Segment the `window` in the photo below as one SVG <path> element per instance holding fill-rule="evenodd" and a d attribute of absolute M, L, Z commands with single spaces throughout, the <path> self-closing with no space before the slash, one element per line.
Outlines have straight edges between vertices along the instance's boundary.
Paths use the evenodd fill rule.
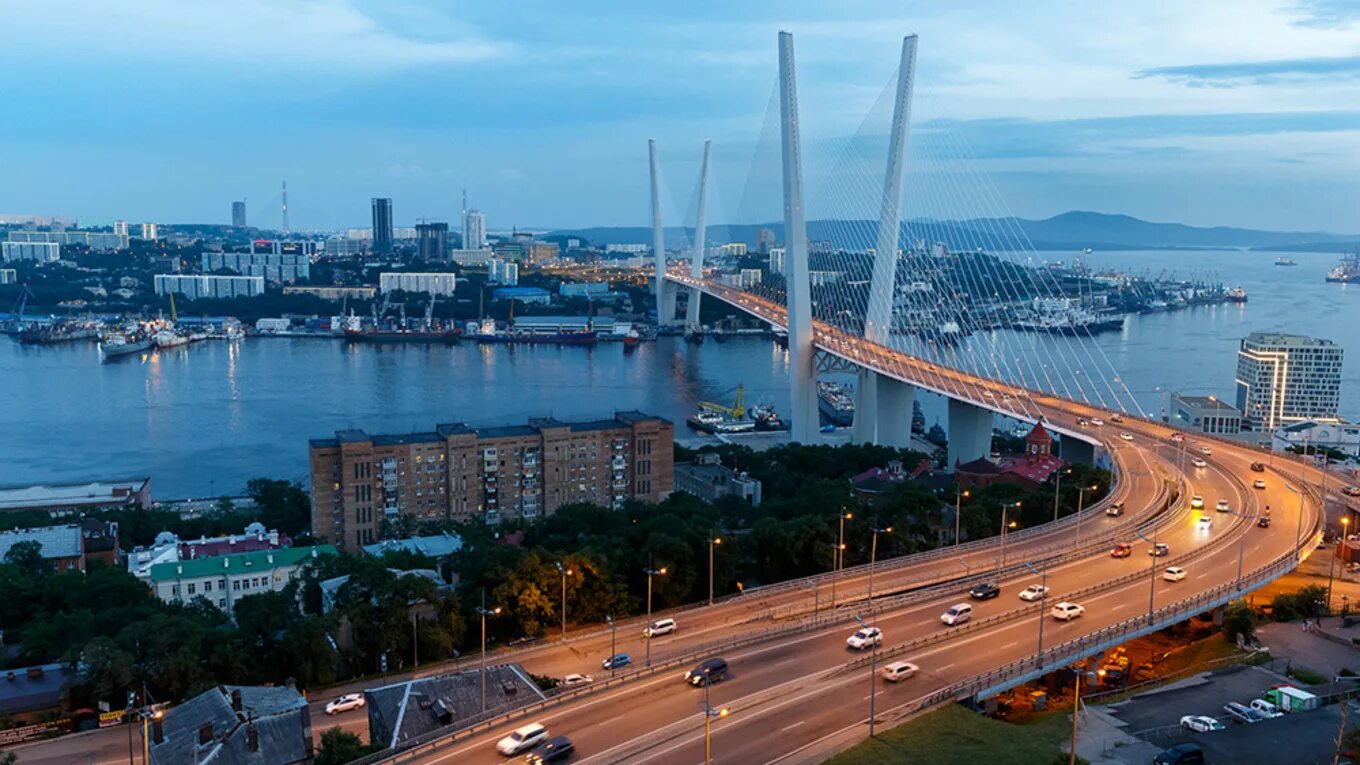
<path fill-rule="evenodd" d="M 188 583 L 187 586 L 187 595 L 192 596 L 196 594 L 196 583 Z"/>
<path fill-rule="evenodd" d="M 203 584 L 203 592 L 207 593 L 212 591 L 212 581 L 205 581 Z"/>
<path fill-rule="evenodd" d="M 232 587 L 233 591 L 241 591 L 241 580 L 232 580 Z"/>

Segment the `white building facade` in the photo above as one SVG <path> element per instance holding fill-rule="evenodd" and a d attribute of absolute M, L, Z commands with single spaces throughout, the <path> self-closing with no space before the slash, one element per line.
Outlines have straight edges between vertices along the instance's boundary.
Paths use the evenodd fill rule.
<path fill-rule="evenodd" d="M 1237 389 L 1237 408 L 1242 414 L 1245 429 L 1269 433 L 1282 425 L 1309 420 L 1320 422 L 1338 422 L 1338 416 L 1343 350 L 1332 341 L 1297 335 L 1257 332 L 1242 340 L 1239 348 L 1236 381 Z"/>
<path fill-rule="evenodd" d="M 251 297 L 265 294 L 265 279 L 260 276 L 216 276 L 159 274 L 154 276 L 154 288 L 157 295 L 179 294 L 189 299 Z"/>
<path fill-rule="evenodd" d="M 452 273 L 381 273 L 379 279 L 379 290 L 384 293 L 399 290 L 410 292 L 424 292 L 434 296 L 454 296 L 456 287 L 456 275 Z"/>

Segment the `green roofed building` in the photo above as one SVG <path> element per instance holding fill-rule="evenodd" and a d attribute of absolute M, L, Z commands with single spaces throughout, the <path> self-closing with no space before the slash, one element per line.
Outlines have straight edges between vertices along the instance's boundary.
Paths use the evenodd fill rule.
<path fill-rule="evenodd" d="M 167 603 L 187 603 L 201 597 L 229 614 L 233 613 L 236 601 L 245 596 L 283 590 L 296 577 L 299 570 L 309 561 L 324 555 L 337 555 L 337 550 L 332 544 L 308 547 L 284 548 L 201 558 L 158 564 L 151 567 L 150 580 L 156 596 Z"/>

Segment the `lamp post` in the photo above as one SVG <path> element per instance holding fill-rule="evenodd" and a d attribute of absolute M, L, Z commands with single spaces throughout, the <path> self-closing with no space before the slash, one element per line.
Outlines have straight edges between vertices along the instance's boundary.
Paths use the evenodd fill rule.
<path fill-rule="evenodd" d="M 667 572 L 667 568 L 663 567 L 659 569 L 649 567 L 644 570 L 647 576 L 647 614 L 648 628 L 646 646 L 646 656 L 645 663 L 647 667 L 650 667 L 650 644 L 651 636 L 650 631 L 651 627 L 652 599 L 652 581 L 654 576 L 665 575 Z"/>
<path fill-rule="evenodd" d="M 1076 749 L 1078 728 L 1078 717 L 1080 710 L 1080 706 L 1081 680 L 1083 675 L 1090 675 L 1085 669 L 1075 672 L 1075 679 L 1073 719 L 1070 747 L 1069 765 L 1076 765 L 1077 761 Z"/>
<path fill-rule="evenodd" d="M 1071 474 L 1072 471 L 1070 467 L 1062 471 L 1055 472 L 1055 489 L 1054 512 L 1053 519 L 1055 523 L 1059 518 L 1061 490 L 1060 491 L 1062 474 Z"/>
<path fill-rule="evenodd" d="M 1010 508 L 1020 508 L 1022 503 L 1019 501 L 1012 503 L 1003 503 L 1002 508 L 1001 531 L 1000 562 L 999 568 L 1004 568 L 1005 564 L 1005 560 L 1007 536 L 1007 530 L 1015 525 L 1015 521 L 1007 522 L 1007 514 Z"/>
<path fill-rule="evenodd" d="M 872 527 L 871 557 L 868 580 L 868 600 L 871 616 L 875 610 L 873 600 L 873 579 L 876 557 L 877 536 L 880 534 L 892 533 L 892 526 L 882 528 Z"/>
<path fill-rule="evenodd" d="M 961 498 L 970 496 L 970 492 L 966 490 L 959 491 L 956 485 L 956 496 L 955 533 L 954 537 L 956 550 L 960 543 L 961 537 Z"/>
<path fill-rule="evenodd" d="M 1079 488 L 1079 495 L 1076 516 L 1077 520 L 1076 525 L 1076 548 L 1080 550 L 1081 544 L 1081 521 L 1084 502 L 1084 494 L 1088 491 L 1094 492 L 1098 487 L 1098 485 L 1090 485 L 1092 486 Z"/>
<path fill-rule="evenodd" d="M 1306 480 L 1306 456 L 1300 460 L 1299 471 L 1299 508 L 1296 535 L 1296 548 L 1302 547 L 1302 525 L 1305 506 L 1305 494 L 1303 490 L 1304 483 Z M 1304 454 L 1307 454 L 1311 438 L 1311 431 L 1305 434 L 1305 439 Z M 1325 496 L 1323 496 L 1323 503 L 1324 519 L 1325 517 Z"/>
<path fill-rule="evenodd" d="M 1332 552 L 1332 559 L 1329 568 L 1329 576 L 1327 600 L 1327 611 L 1331 611 L 1334 571 L 1336 563 L 1337 551 L 1335 548 Z M 1347 537 L 1347 532 L 1349 521 L 1349 515 L 1343 515 L 1341 522 L 1343 529 L 1341 537 L 1343 544 Z"/>
<path fill-rule="evenodd" d="M 705 765 L 711 765 L 712 761 L 711 748 L 711 723 L 713 719 L 726 717 L 731 711 L 725 707 L 715 709 L 709 702 L 709 689 L 711 684 L 706 680 L 704 685 L 705 691 L 704 704 L 705 730 Z"/>
<path fill-rule="evenodd" d="M 843 566 L 843 558 L 845 546 L 844 539 L 844 521 L 853 518 L 853 514 L 845 511 L 843 509 L 838 512 L 838 522 L 839 530 L 837 546 L 833 552 L 833 572 L 831 587 L 831 607 L 835 608 L 836 598 L 836 589 L 838 573 Z"/>
<path fill-rule="evenodd" d="M 481 706 L 483 713 L 486 709 L 486 617 L 490 615 L 498 615 L 501 611 L 500 607 L 489 610 L 485 607 L 485 589 L 481 593 L 481 604 L 477 610 L 481 618 L 481 656 L 480 665 L 481 685 Z"/>
<path fill-rule="evenodd" d="M 1148 624 L 1152 625 L 1153 617 L 1157 561 L 1158 556 L 1154 554 L 1156 550 L 1157 544 L 1155 540 L 1155 531 L 1153 538 L 1149 538 L 1135 528 L 1134 533 L 1140 538 L 1152 545 L 1152 547 L 1149 551 L 1150 567 L 1149 599 L 1148 614 Z"/>
<path fill-rule="evenodd" d="M 1041 571 L 1026 561 L 1025 566 L 1033 573 L 1041 576 L 1041 595 L 1038 625 L 1038 642 L 1036 654 L 1036 667 L 1043 668 L 1043 640 L 1046 604 L 1048 569 Z"/>
<path fill-rule="evenodd" d="M 616 670 L 616 662 L 612 659 L 617 655 L 616 644 L 616 624 L 611 615 L 606 615 L 606 621 L 610 628 L 611 632 L 610 672 L 612 677 Z"/>
<path fill-rule="evenodd" d="M 875 735 L 876 697 L 877 685 L 875 681 L 877 653 L 879 640 L 873 639 L 871 643 L 871 653 L 870 692 L 869 735 L 872 739 Z M 856 614 L 853 618 L 863 627 L 867 629 L 872 628 L 865 620 Z"/>
<path fill-rule="evenodd" d="M 561 635 L 565 639 L 566 627 L 566 581 L 567 577 L 574 574 L 573 570 L 565 567 L 562 562 L 558 561 L 555 565 L 561 576 Z"/>
<path fill-rule="evenodd" d="M 714 551 L 716 546 L 721 544 L 722 539 L 716 536 L 711 532 L 709 538 L 709 567 L 708 605 L 713 605 L 714 601 Z"/>

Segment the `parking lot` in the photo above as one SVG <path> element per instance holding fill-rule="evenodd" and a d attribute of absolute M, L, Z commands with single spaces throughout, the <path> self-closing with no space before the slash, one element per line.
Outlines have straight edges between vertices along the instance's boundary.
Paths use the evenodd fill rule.
<path fill-rule="evenodd" d="M 1106 711 L 1126 724 L 1125 732 L 1137 735 L 1160 749 L 1187 742 L 1194 742 L 1204 750 L 1207 763 L 1251 763 L 1255 765 L 1301 765 L 1332 763 L 1341 720 L 1340 708 L 1334 705 L 1253 724 L 1233 724 L 1221 709 L 1229 701 L 1248 702 L 1273 685 L 1282 682 L 1279 676 L 1255 667 L 1235 667 L 1211 675 L 1205 683 L 1140 696 L 1124 703 L 1107 707 Z M 1179 728 L 1179 717 L 1192 714 L 1213 716 L 1229 727 L 1225 730 L 1211 733 L 1194 733 Z M 1126 762 L 1147 763 L 1144 759 L 1124 760 L 1115 749 L 1108 755 Z"/>

